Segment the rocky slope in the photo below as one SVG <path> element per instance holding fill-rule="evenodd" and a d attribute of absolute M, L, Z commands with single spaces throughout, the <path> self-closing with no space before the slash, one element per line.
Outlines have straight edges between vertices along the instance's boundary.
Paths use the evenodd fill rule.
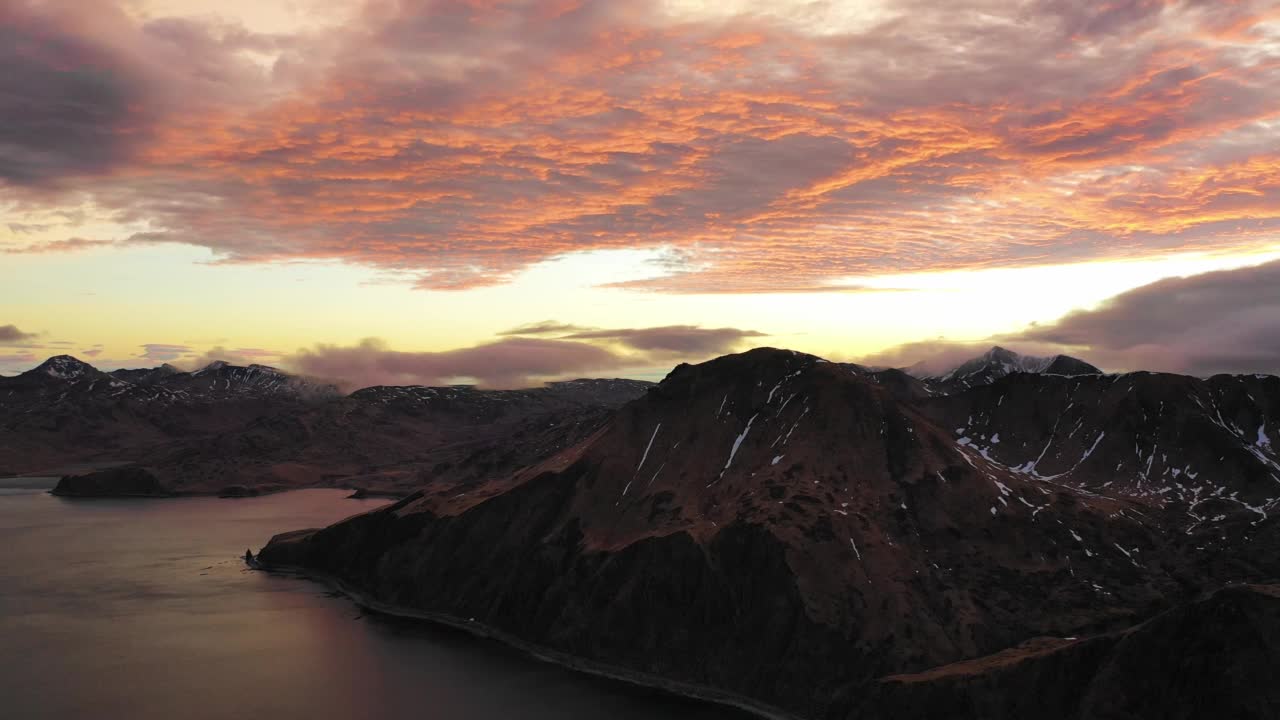
<path fill-rule="evenodd" d="M 87 478 L 72 476 L 58 490 L 70 494 L 139 494 L 131 478 L 153 476 L 159 487 L 144 494 L 216 493 L 243 494 L 297 487 L 334 485 L 403 494 L 430 482 L 441 492 L 509 474 L 586 436 L 603 422 L 609 410 L 643 393 L 650 384 L 626 380 L 578 380 L 522 391 L 484 391 L 473 388 L 376 387 L 343 396 L 336 388 L 261 365 L 235 366 L 219 362 L 188 374 L 170 366 L 104 373 L 70 356 L 59 356 L 24 374 L 0 380 L 0 473 L 47 473 L 68 465 L 112 466 Z"/>
<path fill-rule="evenodd" d="M 854 715 L 867 720 L 905 720 L 947 717 L 955 720 L 1153 718 L 1192 720 L 1199 718 L 1271 718 L 1280 706 L 1280 686 L 1275 683 L 1276 668 L 1280 666 L 1280 585 L 1240 585 L 1221 589 L 1208 597 L 1170 610 L 1128 630 L 1080 639 L 1041 639 L 994 655 L 909 675 L 891 676 L 874 684 L 859 700 Z"/>
<path fill-rule="evenodd" d="M 1130 674 L 1159 689 L 1132 658 L 1157 654 L 1156 639 L 1132 656 L 1119 652 L 1128 637 L 1169 637 L 1160 621 L 1193 607 L 1203 593 L 1233 582 L 1270 582 L 1280 571 L 1280 543 L 1273 517 L 1280 481 L 1271 481 L 1280 397 L 1275 379 L 1033 374 L 1018 371 L 954 395 L 920 392 L 903 376 L 881 376 L 788 351 L 763 349 L 674 370 L 658 387 L 620 409 L 597 431 L 539 463 L 453 494 L 427 493 L 325 529 L 280 535 L 261 551 L 262 562 L 324 574 L 379 605 L 458 618 L 507 638 L 646 682 L 716 695 L 802 717 L 933 717 L 950 702 L 971 702 L 971 717 L 1026 717 L 1016 698 L 1026 677 L 1041 677 L 1045 701 L 1087 688 L 1094 704 L 1064 707 L 1060 717 L 1131 717 L 1114 689 Z M 971 683 L 927 685 L 930 699 L 914 706 L 895 688 L 941 667 L 973 674 L 1004 659 L 964 666 L 1037 638 L 1051 638 L 1020 654 L 1051 657 L 1052 673 L 1037 665 Z M 1239 707 L 1270 706 L 1270 695 L 1246 687 Z M 1218 660 L 1238 657 L 1227 647 Z"/>
<path fill-rule="evenodd" d="M 620 380 L 582 380 L 529 390 L 482 391 L 471 387 L 377 387 L 360 390 L 347 397 L 309 407 L 305 412 L 263 415 L 234 428 L 209 434 L 196 442 L 184 439 L 158 446 L 141 457 L 140 464 L 154 469 L 167 485 L 186 491 L 199 488 L 240 493 L 240 487 L 264 491 L 303 486 L 332 485 L 400 495 L 422 488 L 434 493 L 455 494 L 482 483 L 508 476 L 588 436 L 607 420 L 611 408 L 644 392 L 649 384 Z"/>

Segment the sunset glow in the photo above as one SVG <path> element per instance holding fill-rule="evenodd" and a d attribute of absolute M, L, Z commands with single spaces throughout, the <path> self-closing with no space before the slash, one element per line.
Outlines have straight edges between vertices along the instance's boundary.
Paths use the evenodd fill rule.
<path fill-rule="evenodd" d="M 547 322 L 610 330 L 683 326 L 741 331 L 660 353 L 610 337 L 539 336 L 608 351 L 613 360 L 573 368 L 582 374 L 660 374 L 676 362 L 763 343 L 852 360 L 918 340 L 976 341 L 1011 336 L 1159 280 L 1280 260 L 1280 14 L 1272 3 L 1129 0 L 1105 5 L 1036 1 L 772 3 L 533 1 L 406 1 L 0 0 L 0 209 L 0 320 L 23 333 L 0 348 L 0 372 L 25 370 L 56 350 L 82 354 L 106 367 L 195 362 L 219 355 L 289 365 L 302 347 L 356 347 L 368 337 L 397 352 L 441 352 L 503 343 L 512 328 Z"/>

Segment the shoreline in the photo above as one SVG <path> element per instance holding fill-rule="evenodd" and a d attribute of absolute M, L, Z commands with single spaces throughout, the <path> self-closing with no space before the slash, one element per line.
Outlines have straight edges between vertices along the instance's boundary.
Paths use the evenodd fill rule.
<path fill-rule="evenodd" d="M 166 500 L 188 498 L 213 497 L 219 499 L 238 500 L 251 499 L 304 490 L 336 490 L 346 492 L 355 492 L 355 488 L 328 486 L 305 486 L 301 487 L 284 487 L 262 490 L 249 494 L 228 494 L 221 491 L 173 491 L 160 494 L 156 493 L 77 493 L 57 492 L 56 487 L 46 490 L 47 494 L 57 497 L 88 500 L 103 499 L 143 499 Z M 369 491 L 362 497 L 346 497 L 342 499 L 364 500 L 375 499 L 401 500 L 412 493 L 395 493 L 388 491 Z"/>
<path fill-rule="evenodd" d="M 361 609 L 385 616 L 428 623 L 460 630 L 480 639 L 495 641 L 532 659 L 571 671 L 681 698 L 735 709 L 764 720 L 804 720 L 800 717 L 731 692 L 674 680 L 583 658 L 532 643 L 500 630 L 452 615 L 411 609 L 375 600 L 337 577 L 298 566 L 270 565 L 255 561 L 251 569 L 278 576 L 303 579 L 320 584 L 341 594 Z"/>

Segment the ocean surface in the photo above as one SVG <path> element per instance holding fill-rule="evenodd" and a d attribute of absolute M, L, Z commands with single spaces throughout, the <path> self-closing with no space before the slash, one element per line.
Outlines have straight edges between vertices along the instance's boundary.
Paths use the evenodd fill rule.
<path fill-rule="evenodd" d="M 249 499 L 62 499 L 46 494 L 50 480 L 0 480 L 0 716 L 8 720 L 44 719 L 143 720 L 303 719 L 372 718 L 395 720 L 659 719 L 744 720 L 740 713 L 573 674 L 457 631 L 364 614 L 349 601 L 309 581 L 246 570 L 241 559 L 246 548 L 256 551 L 276 532 L 324 525 L 388 501 L 346 499 L 343 490 L 309 490 Z"/>

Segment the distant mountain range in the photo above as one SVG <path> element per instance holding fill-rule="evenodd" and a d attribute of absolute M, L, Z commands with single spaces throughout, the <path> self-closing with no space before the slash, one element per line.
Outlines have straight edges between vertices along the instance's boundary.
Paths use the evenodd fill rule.
<path fill-rule="evenodd" d="M 469 387 L 372 387 L 345 396 L 336 388 L 262 365 L 237 366 L 218 361 L 191 373 L 170 366 L 105 373 L 71 356 L 57 356 L 22 375 L 0 378 L 0 470 L 10 474 L 61 473 L 61 468 L 103 466 L 103 471 L 65 481 L 60 491 L 71 495 L 209 493 L 244 494 L 306 486 L 337 486 L 403 494 L 432 479 L 465 484 L 499 476 L 530 463 L 595 429 L 613 408 L 642 394 L 651 383 L 628 380 L 576 380 L 519 391 L 487 391 Z"/>
<path fill-rule="evenodd" d="M 731 703 L 776 716 L 812 718 L 1037 718 L 1272 717 L 1280 699 L 1273 673 L 1280 659 L 1280 379 L 1264 376 L 1189 377 L 1148 373 L 1107 375 L 1073 359 L 1029 360 L 998 349 L 933 379 L 847 366 L 784 350 L 760 349 L 695 365 L 679 365 L 662 382 L 616 410 L 594 430 L 507 476 L 446 493 L 431 483 L 396 504 L 325 528 L 282 534 L 258 556 L 268 567 L 304 567 L 379 609 L 445 620 L 580 668 Z"/>

